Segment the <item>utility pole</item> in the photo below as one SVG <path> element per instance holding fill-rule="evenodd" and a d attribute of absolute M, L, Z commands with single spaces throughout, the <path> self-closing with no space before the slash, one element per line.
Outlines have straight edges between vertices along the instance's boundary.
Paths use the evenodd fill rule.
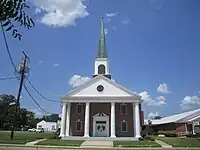
<path fill-rule="evenodd" d="M 15 115 L 14 115 L 12 127 L 11 132 L 10 139 L 13 140 L 14 134 L 15 129 L 18 121 L 19 117 L 20 100 L 22 89 L 25 76 L 26 73 L 28 73 L 28 56 L 23 52 L 22 52 L 24 56 L 21 63 L 19 65 L 19 72 L 18 72 L 20 76 L 20 83 L 18 92 L 17 97 L 17 99 L 15 107 L 16 107 L 15 110 Z"/>

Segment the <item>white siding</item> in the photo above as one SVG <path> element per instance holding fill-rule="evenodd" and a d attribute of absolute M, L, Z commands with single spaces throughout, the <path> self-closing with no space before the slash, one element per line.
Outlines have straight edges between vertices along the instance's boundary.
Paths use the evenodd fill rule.
<path fill-rule="evenodd" d="M 41 128 L 45 129 L 43 130 L 47 132 L 52 132 L 57 130 L 57 122 L 50 122 L 42 121 L 38 123 L 36 127 L 37 129 Z"/>

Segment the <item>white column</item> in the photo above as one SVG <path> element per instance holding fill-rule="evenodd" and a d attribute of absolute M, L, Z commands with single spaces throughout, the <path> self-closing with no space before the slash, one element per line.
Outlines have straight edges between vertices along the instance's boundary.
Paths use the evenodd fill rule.
<path fill-rule="evenodd" d="M 85 119 L 84 132 L 84 137 L 89 137 L 89 116 L 90 110 L 89 112 L 90 108 L 90 103 L 88 102 L 86 103 L 85 112 Z"/>
<path fill-rule="evenodd" d="M 115 132 L 115 102 L 112 102 L 111 105 L 111 136 L 109 136 L 115 138 L 116 137 Z"/>
<path fill-rule="evenodd" d="M 134 105 L 133 103 L 133 109 L 134 113 L 133 111 L 134 117 L 133 115 L 134 119 L 133 117 L 134 121 L 134 129 L 135 133 L 134 131 L 134 137 L 138 138 L 141 137 L 141 133 L 139 132 L 141 132 L 140 128 L 141 130 L 140 125 L 140 115 L 139 108 L 139 104 L 137 101 Z"/>
<path fill-rule="evenodd" d="M 71 103 L 68 103 L 67 106 L 67 111 L 66 115 L 67 113 L 66 120 L 66 132 L 65 136 L 69 136 L 70 128 L 70 119 L 71 107 Z"/>
<path fill-rule="evenodd" d="M 65 136 L 65 132 L 66 120 L 66 104 L 63 104 L 62 106 L 62 110 L 61 123 L 60 136 L 60 137 L 64 137 Z"/>

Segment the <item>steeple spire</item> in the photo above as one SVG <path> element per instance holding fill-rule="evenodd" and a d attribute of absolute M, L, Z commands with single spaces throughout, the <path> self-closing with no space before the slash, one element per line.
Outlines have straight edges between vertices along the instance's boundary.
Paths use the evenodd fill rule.
<path fill-rule="evenodd" d="M 101 29 L 99 43 L 98 55 L 97 58 L 107 58 L 106 45 L 105 36 L 104 25 L 103 16 L 101 19 Z"/>

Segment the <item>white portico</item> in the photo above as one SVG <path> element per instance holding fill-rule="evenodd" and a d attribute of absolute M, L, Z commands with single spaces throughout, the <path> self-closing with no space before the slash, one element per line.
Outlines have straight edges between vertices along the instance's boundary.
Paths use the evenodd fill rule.
<path fill-rule="evenodd" d="M 107 138 L 126 137 L 138 138 L 141 136 L 140 133 L 141 127 L 140 123 L 141 119 L 141 112 L 140 108 L 142 101 L 140 96 L 134 92 L 131 91 L 116 83 L 115 81 L 111 80 L 111 75 L 109 71 L 109 63 L 106 50 L 105 37 L 103 20 L 102 18 L 101 25 L 101 35 L 99 41 L 99 47 L 98 54 L 95 61 L 93 78 L 84 84 L 79 86 L 71 91 L 65 95 L 61 97 L 62 106 L 61 129 L 60 136 L 64 139 L 70 137 L 81 137 L 85 138 L 98 137 L 109 137 Z"/>
<path fill-rule="evenodd" d="M 117 84 L 103 75 L 99 75 L 91 80 L 85 84 L 75 89 L 66 95 L 62 97 L 62 105 L 63 103 L 62 109 L 61 132 L 60 137 L 74 136 L 70 135 L 71 115 L 71 103 L 80 104 L 84 104 L 85 109 L 84 114 L 84 124 L 82 124 L 84 132 L 84 137 L 89 137 L 91 136 L 96 137 L 100 136 L 101 137 L 112 137 L 112 138 L 116 137 L 116 118 L 119 116 L 116 116 L 116 111 L 120 111 L 116 109 L 116 104 L 127 103 L 125 104 L 131 105 L 132 109 L 132 115 L 133 127 L 132 125 L 133 130 L 133 134 L 136 138 L 140 137 L 140 119 L 139 104 L 142 102 L 140 96 L 137 95 Z M 91 113 L 90 105 L 94 103 L 98 104 L 103 103 L 110 103 L 110 116 L 104 112 L 100 112 L 90 117 Z M 99 85 L 103 86 L 104 90 L 100 92 L 97 90 Z M 90 125 L 90 121 L 92 122 L 93 126 L 91 129 Z M 90 134 L 90 129 L 91 131 L 92 134 Z M 89 119 L 92 118 L 92 120 Z"/>

